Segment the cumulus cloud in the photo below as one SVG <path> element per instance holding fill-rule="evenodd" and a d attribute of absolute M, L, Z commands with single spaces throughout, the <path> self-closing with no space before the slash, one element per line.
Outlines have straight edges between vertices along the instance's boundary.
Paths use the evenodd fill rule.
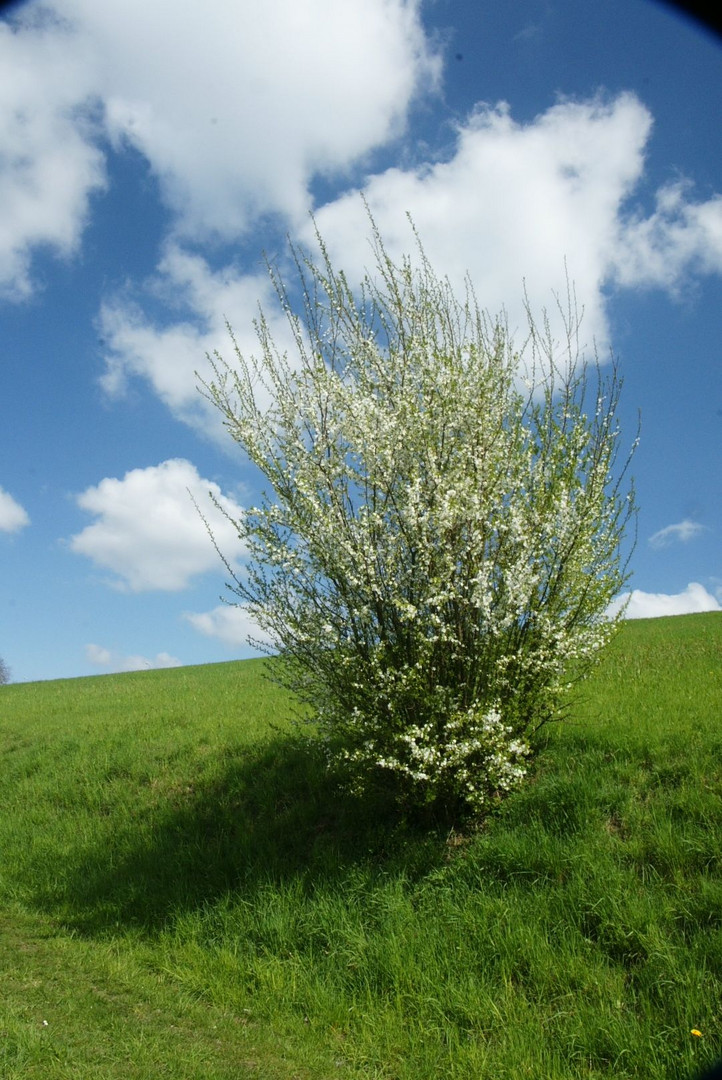
<path fill-rule="evenodd" d="M 687 271 L 718 272 L 722 267 L 722 197 L 694 204 L 689 184 L 661 190 L 651 216 L 633 200 L 644 174 L 645 153 L 654 123 L 650 112 L 633 93 L 622 93 L 612 98 L 598 97 L 585 101 L 561 101 L 525 125 L 514 121 L 508 105 L 480 106 L 458 130 L 455 150 L 448 160 L 411 169 L 392 168 L 369 178 L 364 193 L 392 256 L 409 249 L 411 240 L 404 213 L 410 211 L 432 264 L 458 284 L 468 270 L 482 306 L 494 313 L 506 308 L 512 328 L 523 324 L 522 280 L 535 313 L 545 306 L 555 316 L 552 293 L 565 296 L 567 270 L 585 312 L 584 338 L 588 345 L 595 339 L 603 354 L 608 340 L 605 285 L 658 286 L 674 291 Z M 367 231 L 358 193 L 349 192 L 318 210 L 316 219 L 334 258 L 355 273 L 369 261 Z M 562 333 L 558 319 L 553 328 Z"/>
<path fill-rule="evenodd" d="M 651 114 L 633 94 L 622 94 L 611 100 L 562 101 L 526 124 L 516 123 L 507 104 L 480 106 L 458 129 L 455 150 L 448 160 L 407 170 L 394 167 L 369 179 L 364 194 L 391 253 L 396 257 L 411 246 L 405 211 L 410 211 L 432 264 L 459 284 L 468 270 L 481 304 L 494 314 L 506 307 L 513 327 L 523 323 L 522 292 L 524 283 L 533 309 L 553 306 L 552 292 L 566 293 L 565 263 L 585 306 L 586 336 L 604 341 L 607 333 L 601 288 L 609 273 L 623 205 L 642 176 L 645 146 L 652 127 Z M 358 193 L 350 192 L 317 211 L 317 221 L 334 258 L 355 272 L 369 261 L 368 231 Z"/>
<path fill-rule="evenodd" d="M 106 344 L 106 369 L 100 383 L 111 396 L 122 394 L 129 378 L 136 376 L 145 379 L 174 415 L 202 431 L 227 438 L 217 413 L 198 392 L 199 378 L 211 375 L 204 358 L 216 352 L 229 356 L 232 346 L 226 327 L 226 320 L 231 321 L 239 348 L 248 356 L 258 351 L 258 340 L 253 327 L 260 305 L 267 311 L 274 336 L 281 346 L 290 342 L 288 324 L 275 305 L 275 295 L 268 273 L 243 274 L 231 266 L 214 272 L 203 257 L 171 242 L 167 248 L 149 288 L 156 298 L 165 299 L 182 315 L 182 320 L 163 325 L 148 319 L 139 305 L 119 295 L 105 302 L 100 313 L 101 334 Z"/>
<path fill-rule="evenodd" d="M 123 479 L 106 478 L 77 497 L 78 505 L 98 519 L 69 540 L 71 550 L 92 559 L 97 566 L 113 571 L 115 586 L 135 592 L 155 590 L 178 591 L 187 587 L 193 577 L 221 566 L 205 525 L 194 504 L 194 500 L 208 523 L 220 550 L 233 565 L 243 556 L 243 550 L 235 530 L 222 511 L 237 518 L 243 512 L 236 502 L 223 494 L 217 484 L 201 478 L 193 465 L 184 459 L 171 459 L 156 466 L 129 471 Z M 223 510 L 215 506 L 209 497 L 210 491 Z"/>
<path fill-rule="evenodd" d="M 624 593 L 610 605 L 609 614 L 615 614 L 628 601 L 626 617 L 630 619 L 660 617 L 710 611 L 722 611 L 720 604 L 701 584 L 694 582 L 687 585 L 685 590 L 677 594 L 649 593 L 640 590 Z"/>
<path fill-rule="evenodd" d="M 124 672 L 137 670 L 169 668 L 182 666 L 182 661 L 166 652 L 161 652 L 151 659 L 138 654 L 124 655 L 92 643 L 85 646 L 86 658 L 93 666 L 101 668 L 107 672 Z"/>
<path fill-rule="evenodd" d="M 403 131 L 409 103 L 422 89 L 437 85 L 441 63 L 423 34 L 417 0 L 270 0 L 260 6 L 247 0 L 220 0 L 208 5 L 155 2 L 98 3 L 94 0 L 49 0 L 22 5 L 11 21 L 0 23 L 0 152 L 5 160 L 0 197 L 0 287 L 16 299 L 31 292 L 30 262 L 33 249 L 45 244 L 65 255 L 75 250 L 81 237 L 91 194 L 106 185 L 103 140 L 110 139 L 118 150 L 130 145 L 144 156 L 158 181 L 161 198 L 173 213 L 175 231 L 187 237 L 236 237 L 263 214 L 282 214 L 294 221 L 310 207 L 309 184 L 314 175 L 336 173 Z"/>
<path fill-rule="evenodd" d="M 661 286 L 673 294 L 678 291 L 688 270 L 704 273 L 722 273 L 722 196 L 717 195 L 704 202 L 693 202 L 692 185 L 687 179 L 663 187 L 657 192 L 655 211 L 648 216 L 633 216 L 621 231 L 613 262 L 616 281 L 625 286 Z"/>
<path fill-rule="evenodd" d="M 257 642 L 269 643 L 269 639 L 252 619 L 246 609 L 239 606 L 223 604 L 206 613 L 186 613 L 185 618 L 196 630 L 206 636 L 215 638 L 232 647 L 245 646 L 250 638 Z"/>
<path fill-rule="evenodd" d="M 122 152 L 129 145 L 146 159 L 170 214 L 170 233 L 149 290 L 155 316 L 148 316 L 143 294 L 109 297 L 98 320 L 108 345 L 105 387 L 117 393 L 130 375 L 144 377 L 176 416 L 198 427 L 216 429 L 198 397 L 194 372 L 207 351 L 225 347 L 224 315 L 242 336 L 250 328 L 259 298 L 273 312 L 266 277 L 214 265 L 199 254 L 197 245 L 211 238 L 232 242 L 261 222 L 312 243 L 307 216 L 312 180 L 322 175 L 350 184 L 351 168 L 368 160 L 368 152 L 403 134 L 411 101 L 440 82 L 441 58 L 423 32 L 419 0 L 272 0 L 260 6 L 247 0 L 219 0 L 210 6 L 184 5 L 181 17 L 169 2 L 102 3 L 91 0 L 26 3 L 12 25 L 0 24 L 0 149 L 11 163 L 0 207 L 0 278 L 9 294 L 28 295 L 31 252 L 41 243 L 67 253 L 77 248 L 92 194 L 104 185 L 103 138 Z M 691 274 L 722 272 L 722 195 L 699 201 L 685 178 L 659 188 L 650 205 L 643 199 L 645 158 L 654 123 L 650 112 L 634 93 L 560 101 L 527 123 L 517 122 L 507 103 L 481 104 L 457 126 L 454 144 L 445 156 L 367 176 L 364 192 L 393 257 L 414 247 L 405 212 L 411 212 L 434 267 L 458 285 L 468 270 L 482 306 L 494 314 L 505 308 L 512 330 L 525 327 L 522 299 L 525 288 L 535 314 L 565 294 L 567 270 L 585 313 L 581 344 L 596 343 L 603 358 L 609 343 L 607 308 L 609 288 L 658 287 L 676 293 Z M 368 227 L 358 190 L 348 191 L 314 210 L 333 259 L 356 279 L 369 262 Z M 555 317 L 552 329 L 563 339 L 563 324 Z M 255 347 L 251 332 L 242 347 Z"/>
<path fill-rule="evenodd" d="M 309 208 L 308 185 L 312 173 L 337 171 L 401 131 L 409 103 L 422 86 L 436 83 L 441 65 L 425 38 L 419 18 L 417 0 L 339 0 L 272 0 L 262 5 L 226 0 L 209 5 L 184 5 L 181 19 L 176 5 L 135 0 L 124 4 L 98 4 L 93 0 L 64 0 L 63 11 L 73 17 L 104 59 L 101 89 L 110 133 L 119 142 L 128 141 L 145 155 L 160 181 L 164 197 L 177 214 L 178 227 L 185 234 L 235 236 L 260 214 L 280 212 L 294 219 Z M 168 25 L 173 24 L 172 48 L 168 48 Z"/>
<path fill-rule="evenodd" d="M 674 292 L 689 271 L 712 272 L 722 268 L 722 199 L 695 204 L 686 185 L 661 191 L 651 215 L 634 199 L 644 177 L 645 154 L 653 127 L 650 111 L 630 92 L 612 98 L 596 97 L 587 101 L 561 101 L 528 123 L 515 122 L 507 105 L 481 106 L 458 128 L 455 147 L 445 160 L 410 168 L 391 168 L 368 178 L 363 191 L 390 255 L 397 259 L 415 247 L 406 212 L 411 214 L 432 265 L 459 289 L 468 271 L 481 305 L 494 315 L 505 309 L 512 332 L 525 333 L 524 291 L 536 316 L 548 308 L 554 335 L 564 348 L 564 327 L 554 296 L 565 302 L 568 276 L 585 311 L 580 344 L 589 348 L 595 343 L 603 360 L 609 343 L 607 312 L 609 286 L 658 286 Z M 160 264 L 152 288 L 179 293 L 203 326 L 169 317 L 170 325 L 160 329 L 121 301 L 105 314 L 105 329 L 114 351 L 109 361 L 110 381 L 120 372 L 147 377 L 177 415 L 183 416 L 194 390 L 190 357 L 224 339 L 218 297 L 237 330 L 251 329 L 256 294 L 272 316 L 275 310 L 264 279 L 213 270 L 199 256 L 187 256 L 177 244 Z M 350 190 L 316 209 L 315 217 L 334 264 L 345 269 L 351 281 L 358 280 L 371 262 L 369 224 L 359 190 Z M 316 241 L 309 221 L 297 228 L 295 237 L 312 250 Z M 249 336 L 247 352 L 256 344 Z"/>
<path fill-rule="evenodd" d="M 10 533 L 18 531 L 29 524 L 30 519 L 24 508 L 7 492 L 0 487 L 0 532 L 6 532 Z"/>
<path fill-rule="evenodd" d="M 0 177 L 0 296 L 19 301 L 32 293 L 31 262 L 32 250 L 42 244 L 62 256 L 70 256 L 77 248 L 88 214 L 90 196 L 106 186 L 104 158 L 95 141 L 98 129 L 94 91 L 94 61 L 63 22 L 36 15 L 19 28 L 0 21 L 0 156 L 3 162 Z"/>
<path fill-rule="evenodd" d="M 685 543 L 706 531 L 706 527 L 699 523 L 686 519 L 681 522 L 667 526 L 650 536 L 648 542 L 653 548 L 661 548 L 677 542 Z"/>

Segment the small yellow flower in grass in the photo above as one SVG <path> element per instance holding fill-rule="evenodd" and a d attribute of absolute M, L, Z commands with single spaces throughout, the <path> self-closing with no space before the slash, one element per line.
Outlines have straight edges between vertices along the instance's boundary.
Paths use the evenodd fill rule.
<path fill-rule="evenodd" d="M 702 1037 L 702 1032 L 695 1028 L 693 1028 L 690 1033 L 694 1036 L 698 1037 Z"/>

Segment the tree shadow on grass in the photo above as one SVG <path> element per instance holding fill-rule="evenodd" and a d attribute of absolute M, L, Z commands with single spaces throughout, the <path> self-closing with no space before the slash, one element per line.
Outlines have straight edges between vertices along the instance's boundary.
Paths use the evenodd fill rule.
<path fill-rule="evenodd" d="M 321 882 L 341 884 L 351 868 L 362 868 L 370 875 L 395 873 L 413 881 L 448 858 L 448 823 L 431 819 L 411 821 L 399 814 L 390 792 L 379 791 L 363 798 L 350 795 L 327 769 L 318 749 L 292 737 L 280 736 L 229 757 L 223 769 L 215 769 L 214 780 L 178 786 L 162 801 L 139 806 L 136 817 L 121 824 L 110 840 L 70 855 L 63 877 L 38 897 L 42 906 L 78 933 L 91 936 L 126 929 L 159 930 L 180 913 L 201 907 L 230 892 L 250 896 L 265 884 L 301 879 L 311 888 Z"/>

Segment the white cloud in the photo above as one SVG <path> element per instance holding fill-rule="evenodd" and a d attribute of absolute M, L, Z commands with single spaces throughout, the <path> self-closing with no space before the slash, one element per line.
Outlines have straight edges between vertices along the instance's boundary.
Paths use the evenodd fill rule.
<path fill-rule="evenodd" d="M 660 617 L 710 611 L 722 611 L 722 606 L 700 583 L 692 582 L 679 594 L 648 593 L 638 590 L 623 594 L 610 605 L 609 614 L 613 615 L 629 600 L 625 618 L 631 619 Z"/>
<path fill-rule="evenodd" d="M 566 293 L 565 260 L 585 310 L 585 337 L 606 341 L 606 322 L 601 288 L 608 274 L 620 222 L 620 210 L 643 173 L 644 149 L 653 123 L 649 112 L 633 94 L 623 94 L 609 101 L 561 102 L 525 125 L 514 121 L 507 105 L 482 106 L 459 128 L 455 151 L 449 160 L 408 170 L 393 168 L 370 178 L 364 193 L 390 252 L 395 257 L 410 247 L 411 238 L 404 212 L 410 211 L 432 265 L 458 285 L 468 270 L 481 305 L 493 314 L 506 307 L 512 328 L 523 324 L 522 291 L 525 282 L 533 310 L 554 306 L 552 292 Z M 369 262 L 368 229 L 357 193 L 350 193 L 317 211 L 317 221 L 334 258 L 355 273 Z"/>
<path fill-rule="evenodd" d="M 605 286 L 660 286 L 674 291 L 688 271 L 715 272 L 722 270 L 722 197 L 692 204 L 685 184 L 663 189 L 651 216 L 632 201 L 644 173 L 645 152 L 652 130 L 652 114 L 633 93 L 623 93 L 609 99 L 598 97 L 585 101 L 562 101 L 525 125 L 513 121 L 508 105 L 482 106 L 459 128 L 455 150 L 448 160 L 410 170 L 393 168 L 368 179 L 364 193 L 392 257 L 397 257 L 412 246 L 405 214 L 410 211 L 432 265 L 458 285 L 468 270 L 481 305 L 495 315 L 504 307 L 512 329 L 523 326 L 522 281 L 534 312 L 549 308 L 557 335 L 562 327 L 555 315 L 553 293 L 565 297 L 565 264 L 584 310 L 583 343 L 597 342 L 603 359 L 608 341 Z M 357 193 L 350 192 L 316 211 L 317 222 L 334 260 L 355 275 L 370 261 L 367 222 Z"/>
<path fill-rule="evenodd" d="M 93 0 L 25 4 L 14 28 L 0 27 L 0 148 L 11 160 L 6 198 L 0 198 L 0 281 L 18 297 L 30 291 L 30 254 L 40 243 L 71 253 L 79 242 L 91 194 L 105 184 L 100 138 L 110 137 L 119 151 L 130 144 L 146 158 L 172 215 L 171 234 L 150 289 L 169 305 L 162 323 L 118 295 L 104 305 L 100 321 L 109 345 L 105 386 L 117 392 L 129 375 L 145 378 L 174 414 L 198 427 L 216 429 L 196 393 L 194 372 L 207 350 L 225 349 L 224 314 L 251 350 L 255 344 L 250 328 L 257 298 L 272 309 L 265 277 L 212 266 L 188 246 L 213 236 L 230 242 L 265 220 L 309 241 L 310 181 L 321 174 L 346 180 L 370 151 L 403 133 L 411 100 L 440 80 L 440 58 L 424 34 L 418 0 L 270 0 L 261 6 L 246 0 L 216 0 L 212 5 L 171 5 L 170 0 L 97 3 Z M 554 307 L 553 292 L 565 295 L 565 262 L 584 310 L 583 343 L 597 342 L 603 358 L 608 344 L 608 287 L 660 287 L 675 293 L 691 273 L 722 273 L 722 195 L 696 202 L 687 180 L 660 188 L 651 211 L 634 198 L 641 188 L 653 116 L 634 93 L 560 102 L 527 123 L 515 122 L 507 104 L 481 105 L 458 127 L 455 145 L 446 158 L 369 176 L 364 191 L 393 256 L 413 246 L 405 215 L 411 211 L 433 265 L 457 284 L 468 270 L 482 305 L 494 314 L 505 307 L 512 328 L 525 326 L 521 302 L 524 282 L 534 311 Z M 315 209 L 333 258 L 356 278 L 370 259 L 367 222 L 356 191 Z"/>
<path fill-rule="evenodd" d="M 606 327 L 601 284 L 620 204 L 642 172 L 644 145 L 652 122 L 648 112 L 629 94 L 611 103 L 563 104 L 526 126 L 515 124 L 506 108 L 480 110 L 459 133 L 457 151 L 450 161 L 412 171 L 393 169 L 369 179 L 365 194 L 391 256 L 398 257 L 414 245 L 405 211 L 411 212 L 433 266 L 459 284 L 469 270 L 480 302 L 494 314 L 506 305 L 512 327 L 521 323 L 524 279 L 534 309 L 553 304 L 552 290 L 565 291 L 564 266 L 565 256 L 586 305 L 585 334 L 605 341 Z M 184 319 L 164 328 L 154 325 L 139 308 L 118 298 L 102 310 L 102 332 L 110 347 L 105 387 L 113 391 L 132 373 L 146 378 L 177 417 L 213 428 L 213 422 L 200 407 L 194 373 L 207 350 L 228 351 L 223 318 L 227 316 L 238 333 L 243 351 L 252 352 L 258 347 L 252 327 L 259 300 L 273 321 L 273 332 L 284 333 L 266 275 L 241 276 L 231 268 L 214 273 L 203 258 L 170 244 L 150 287 L 154 297 L 165 296 L 184 304 Z M 370 262 L 369 223 L 358 190 L 320 208 L 315 215 L 333 260 L 349 272 L 350 281 L 359 279 Z M 309 222 L 298 231 L 302 241 L 312 248 L 315 239 Z"/>
<path fill-rule="evenodd" d="M 626 93 L 613 98 L 560 102 L 525 125 L 515 122 L 507 106 L 481 107 L 458 129 L 456 147 L 447 160 L 410 169 L 392 168 L 368 178 L 364 193 L 392 258 L 413 250 L 414 241 L 406 214 L 410 211 L 432 265 L 459 287 L 468 270 L 481 305 L 494 315 L 505 309 L 511 329 L 524 332 L 523 288 L 537 317 L 545 307 L 550 310 L 553 331 L 563 346 L 563 326 L 555 310 L 554 294 L 565 297 L 567 271 L 584 310 L 581 347 L 596 343 L 603 360 L 609 343 L 607 308 L 609 286 L 659 286 L 674 292 L 688 273 L 722 270 L 722 198 L 694 204 L 685 185 L 663 189 L 650 216 L 633 199 L 643 177 L 646 147 L 652 131 L 652 115 L 634 94 Z M 231 268 L 220 273 L 176 245 L 168 248 L 152 286 L 155 296 L 164 291 L 183 298 L 189 316 L 162 329 L 152 324 L 140 310 L 119 302 L 104 311 L 104 333 L 112 345 L 107 386 L 132 373 L 146 376 L 177 416 L 208 424 L 194 403 L 195 383 L 190 374 L 205 349 L 225 348 L 222 314 L 228 315 L 247 352 L 255 348 L 251 327 L 257 297 L 274 318 L 275 308 L 264 276 L 241 276 Z M 344 268 L 353 283 L 372 262 L 368 220 L 358 191 L 349 191 L 316 210 L 316 220 L 335 266 Z M 315 240 L 308 220 L 297 228 L 296 237 L 313 250 Z"/>
<path fill-rule="evenodd" d="M 0 176 L 0 295 L 10 299 L 21 300 L 32 292 L 30 265 L 32 249 L 44 244 L 63 257 L 75 252 L 88 212 L 90 195 L 106 186 L 104 159 L 94 142 L 98 126 L 94 121 L 93 60 L 66 26 L 48 18 L 32 19 L 33 5 L 26 6 L 29 23 L 19 30 L 0 20 L 0 155 L 3 167 Z"/>
<path fill-rule="evenodd" d="M 106 478 L 77 497 L 78 505 L 98 519 L 70 540 L 70 550 L 92 559 L 98 566 L 112 571 L 116 575 L 114 585 L 135 592 L 155 590 L 178 591 L 187 587 L 193 577 L 208 571 L 220 569 L 222 565 L 204 524 L 193 503 L 194 498 L 209 524 L 219 548 L 232 565 L 243 555 L 242 547 L 232 523 L 209 500 L 209 491 L 229 515 L 238 518 L 243 511 L 233 500 L 223 495 L 217 484 L 201 478 L 193 465 L 182 459 L 171 459 L 157 466 L 129 471 L 123 479 Z"/>
<path fill-rule="evenodd" d="M 129 376 L 144 377 L 175 416 L 206 432 L 213 433 L 227 441 L 220 417 L 198 393 L 199 374 L 204 377 L 211 375 L 204 357 L 217 351 L 229 358 L 232 348 L 225 324 L 227 318 L 234 328 L 239 346 L 247 355 L 258 351 L 258 340 L 253 328 L 260 304 L 267 310 L 276 340 L 283 343 L 288 336 L 288 328 L 275 303 L 275 296 L 268 273 L 245 275 L 230 267 L 214 272 L 202 256 L 189 253 L 176 244 L 169 244 L 149 287 L 154 296 L 166 299 L 175 309 L 183 312 L 183 320 L 164 326 L 155 324 L 146 318 L 138 305 L 119 296 L 103 305 L 100 318 L 101 333 L 107 344 L 106 372 L 100 381 L 110 395 L 122 393 Z"/>
<path fill-rule="evenodd" d="M 18 531 L 29 524 L 30 520 L 28 515 L 24 508 L 8 493 L 4 489 L 0 488 L 0 532 L 8 532 L 10 533 Z"/>
<path fill-rule="evenodd" d="M 269 642 L 268 638 L 252 619 L 245 608 L 223 604 L 208 612 L 202 613 L 186 613 L 185 618 L 195 629 L 206 636 L 218 639 L 230 647 L 246 646 L 249 637 L 256 641 Z"/>
<path fill-rule="evenodd" d="M 87 644 L 85 651 L 88 662 L 109 672 L 124 672 L 148 669 L 162 669 L 182 666 L 182 661 L 166 652 L 161 652 L 151 659 L 141 655 L 124 655 L 94 644 Z"/>
<path fill-rule="evenodd" d="M 91 643 L 87 645 L 85 650 L 86 654 L 86 659 L 95 666 L 106 667 L 112 665 L 112 653 L 106 648 Z"/>
<path fill-rule="evenodd" d="M 174 214 L 175 229 L 186 236 L 234 238 L 265 214 L 281 214 L 296 220 L 310 208 L 309 183 L 314 175 L 341 171 L 403 130 L 410 100 L 439 81 L 440 62 L 424 36 L 416 0 L 271 0 L 260 5 L 246 0 L 218 0 L 208 5 L 139 0 L 99 3 L 95 0 L 52 0 L 25 4 L 10 22 L 0 22 L 0 153 L 6 159 L 0 193 L 0 286 L 8 296 L 18 299 L 31 292 L 30 262 L 33 249 L 46 244 L 65 255 L 79 244 L 91 194 L 106 185 L 101 139 L 110 137 L 118 150 L 130 144 L 144 155 L 158 181 L 161 197 Z"/>
<path fill-rule="evenodd" d="M 652 547 L 659 548 L 665 547 L 675 542 L 685 543 L 706 531 L 706 527 L 699 523 L 686 519 L 681 522 L 667 526 L 650 536 L 648 542 Z"/>
<path fill-rule="evenodd" d="M 647 217 L 635 217 L 628 221 L 621 231 L 613 262 L 616 280 L 624 286 L 660 286 L 673 293 L 677 292 L 689 270 L 704 273 L 722 273 L 722 196 L 717 195 L 705 202 L 690 202 L 691 184 L 687 181 L 680 181 L 663 187 L 657 192 L 655 211 Z"/>
<path fill-rule="evenodd" d="M 118 142 L 129 141 L 147 157 L 184 234 L 235 236 L 261 214 L 278 211 L 295 219 L 309 208 L 308 183 L 313 173 L 340 170 L 402 130 L 409 102 L 422 86 L 436 82 L 441 66 L 430 50 L 418 17 L 419 0 L 270 0 L 263 4 L 225 0 L 206 5 L 179 5 L 135 0 L 122 4 L 80 0 L 63 0 L 62 11 L 73 16 L 103 58 L 102 94 L 106 104 L 108 129 Z"/>

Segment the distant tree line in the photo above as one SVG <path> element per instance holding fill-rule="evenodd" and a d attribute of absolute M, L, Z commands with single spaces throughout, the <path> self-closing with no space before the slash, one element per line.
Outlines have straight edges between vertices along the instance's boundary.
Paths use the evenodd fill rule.
<path fill-rule="evenodd" d="M 10 680 L 10 672 L 7 666 L 2 658 L 0 656 L 0 685 L 7 684 Z"/>

